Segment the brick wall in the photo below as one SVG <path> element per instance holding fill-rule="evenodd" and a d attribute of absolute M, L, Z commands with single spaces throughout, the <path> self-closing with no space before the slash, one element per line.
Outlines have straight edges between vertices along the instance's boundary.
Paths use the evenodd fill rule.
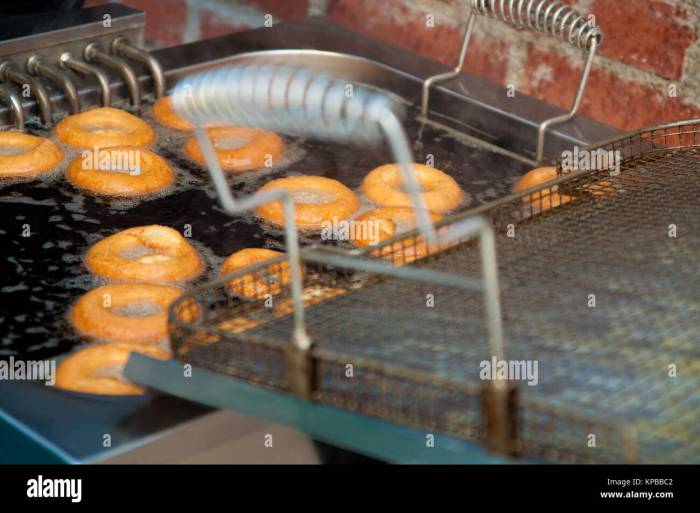
<path fill-rule="evenodd" d="M 592 13 L 606 35 L 590 79 L 582 106 L 582 113 L 626 131 L 656 123 L 700 116 L 700 0 L 565 0 L 583 12 Z M 466 0 L 124 0 L 122 2 L 147 11 L 147 39 L 156 46 L 168 46 L 261 26 L 270 14 L 276 19 L 299 19 L 309 15 L 326 16 L 335 22 L 447 64 L 453 64 L 456 59 L 468 5 Z M 479 19 L 468 59 L 467 70 L 502 85 L 512 85 L 519 90 L 565 108 L 569 107 L 579 78 L 583 59 L 580 52 L 555 40 L 520 30 L 512 29 L 495 20 Z M 87 4 L 102 3 L 106 0 L 88 0 Z"/>

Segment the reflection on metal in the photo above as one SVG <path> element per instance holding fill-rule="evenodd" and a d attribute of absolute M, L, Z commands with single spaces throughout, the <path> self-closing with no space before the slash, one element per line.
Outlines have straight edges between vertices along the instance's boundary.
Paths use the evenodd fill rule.
<path fill-rule="evenodd" d="M 128 89 L 133 107 L 138 110 L 141 104 L 140 90 L 135 72 L 127 62 L 122 59 L 104 52 L 97 43 L 91 43 L 84 49 L 84 58 L 90 63 L 99 63 L 117 70 L 121 75 Z"/>
<path fill-rule="evenodd" d="M 52 109 L 48 93 L 42 84 L 29 75 L 19 70 L 15 63 L 11 61 L 5 61 L 0 64 L 0 75 L 6 80 L 11 81 L 20 86 L 20 88 L 28 87 L 30 91 L 34 96 L 39 107 L 42 119 L 45 125 L 50 125 L 52 122 Z"/>
<path fill-rule="evenodd" d="M 69 52 L 65 52 L 60 55 L 59 63 L 62 67 L 87 76 L 92 76 L 97 80 L 101 93 L 101 100 L 102 106 L 110 106 L 111 102 L 111 93 L 109 79 L 105 73 L 96 66 L 87 63 L 81 60 L 74 58 Z"/>
<path fill-rule="evenodd" d="M 165 92 L 165 80 L 162 68 L 157 60 L 148 52 L 130 44 L 129 39 L 125 36 L 119 36 L 112 42 L 112 50 L 115 54 L 141 62 L 147 67 L 151 75 L 154 88 L 154 92 L 155 98 L 159 98 L 163 96 Z"/>
<path fill-rule="evenodd" d="M 48 78 L 57 83 L 61 88 L 68 103 L 70 111 L 73 114 L 80 112 L 80 104 L 78 94 L 75 86 L 71 78 L 68 74 L 57 67 L 49 64 L 38 54 L 34 54 L 28 60 L 26 66 L 28 72 L 34 75 Z"/>
<path fill-rule="evenodd" d="M 12 112 L 16 129 L 20 131 L 24 131 L 24 113 L 19 95 L 8 85 L 0 83 L 0 100 L 7 104 Z"/>

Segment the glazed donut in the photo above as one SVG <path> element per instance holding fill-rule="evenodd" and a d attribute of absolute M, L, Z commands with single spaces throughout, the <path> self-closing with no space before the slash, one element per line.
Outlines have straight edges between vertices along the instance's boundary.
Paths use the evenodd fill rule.
<path fill-rule="evenodd" d="M 90 110 L 67 117 L 58 123 L 55 130 L 56 137 L 64 143 L 74 147 L 88 149 L 113 147 L 118 146 L 146 146 L 152 144 L 155 140 L 155 133 L 149 125 L 137 117 L 125 111 L 109 107 L 103 107 Z"/>
<path fill-rule="evenodd" d="M 75 159 L 69 164 L 66 175 L 69 181 L 76 187 L 87 190 L 96 194 L 123 197 L 132 197 L 145 195 L 160 191 L 170 186 L 175 180 L 175 174 L 165 160 L 154 153 L 138 147 L 112 147 L 95 151 L 85 152 L 82 156 Z"/>
<path fill-rule="evenodd" d="M 414 163 L 413 167 L 416 178 L 423 190 L 421 195 L 428 210 L 438 213 L 443 213 L 456 208 L 464 202 L 466 196 L 455 180 L 442 171 L 422 164 Z M 413 207 L 413 201 L 411 195 L 404 190 L 404 178 L 400 166 L 396 164 L 387 164 L 378 167 L 371 171 L 364 179 L 362 185 L 362 191 L 369 199 L 381 206 L 404 206 Z"/>
<path fill-rule="evenodd" d="M 556 192 L 559 186 L 554 186 L 523 197 L 522 199 L 523 203 L 532 204 L 537 208 L 543 211 L 570 202 L 573 197 Z M 522 192 L 557 178 L 557 169 L 554 167 L 541 167 L 532 170 L 523 175 L 514 186 L 514 192 Z"/>
<path fill-rule="evenodd" d="M 274 189 L 283 189 L 291 195 L 295 206 L 295 221 L 298 228 L 310 231 L 320 231 L 328 222 L 347 220 L 360 208 L 360 202 L 355 193 L 337 180 L 323 177 L 302 175 L 276 179 L 263 186 L 258 192 L 262 192 Z M 284 209 L 281 201 L 267 203 L 255 209 L 256 214 L 266 221 L 277 226 L 284 226 Z"/>
<path fill-rule="evenodd" d="M 216 127 L 207 129 L 222 170 L 238 171 L 249 170 L 271 165 L 279 160 L 284 152 L 284 144 L 281 138 L 273 132 L 237 127 Z M 184 150 L 187 157 L 200 165 L 206 165 L 204 156 L 196 138 L 192 137 L 186 141 Z"/>
<path fill-rule="evenodd" d="M 125 343 L 110 343 L 90 346 L 79 351 L 70 356 L 59 365 L 56 375 L 56 386 L 62 389 L 90 394 L 111 395 L 143 395 L 144 389 L 128 381 L 123 377 L 122 372 L 131 352 L 137 352 L 156 359 L 165 360 L 170 358 L 169 352 L 157 346 L 145 344 Z"/>
<path fill-rule="evenodd" d="M 255 272 L 253 277 L 246 275 L 228 282 L 227 287 L 238 296 L 245 299 L 261 299 L 267 294 L 279 294 L 283 287 L 288 285 L 291 279 L 288 262 L 284 261 L 276 265 L 276 269 L 263 268 Z M 221 275 L 226 275 L 260 262 L 275 258 L 284 253 L 268 249 L 258 248 L 245 248 L 229 256 L 222 264 Z"/>
<path fill-rule="evenodd" d="M 204 264 L 196 249 L 178 232 L 171 228 L 159 225 L 152 225 L 130 228 L 105 238 L 93 245 L 85 255 L 86 266 L 92 273 L 110 280 L 128 282 L 159 282 L 166 283 L 190 281 L 200 275 L 204 268 Z"/>
<path fill-rule="evenodd" d="M 375 245 L 400 233 L 412 230 L 416 227 L 415 213 L 411 207 L 381 207 L 374 210 L 369 211 L 356 218 L 353 222 L 360 223 L 376 223 L 378 228 L 377 240 L 373 241 L 368 237 L 352 239 L 352 243 L 359 247 L 365 247 L 371 245 Z M 406 243 L 402 241 L 393 244 L 389 247 L 382 247 L 379 251 L 383 256 L 394 257 L 399 254 L 402 261 L 411 261 L 424 256 L 428 253 L 428 246 L 421 236 L 417 236 Z M 430 221 L 434 223 L 442 219 L 443 215 L 433 212 L 429 212 Z M 360 232 L 368 235 L 370 230 L 366 228 Z"/>
<path fill-rule="evenodd" d="M 162 97 L 155 102 L 152 108 L 152 114 L 156 121 L 160 124 L 175 130 L 187 132 L 191 131 L 195 128 L 191 123 L 177 114 L 173 108 L 172 103 L 172 97 L 166 96 L 167 97 Z"/>
<path fill-rule="evenodd" d="M 167 339 L 167 309 L 171 302 L 181 295 L 182 289 L 161 285 L 135 283 L 133 284 L 113 284 L 101 286 L 86 293 L 77 300 L 70 312 L 70 321 L 79 334 L 90 339 L 118 342 L 157 342 Z"/>
<path fill-rule="evenodd" d="M 34 177 L 54 170 L 63 160 L 63 152 L 52 142 L 44 138 L 18 132 L 4 131 L 0 133 L 0 178 L 15 178 Z"/>

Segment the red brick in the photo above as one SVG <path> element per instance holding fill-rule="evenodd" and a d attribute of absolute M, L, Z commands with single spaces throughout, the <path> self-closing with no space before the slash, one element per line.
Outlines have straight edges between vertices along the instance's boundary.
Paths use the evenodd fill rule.
<path fill-rule="evenodd" d="M 265 12 L 281 18 L 290 19 L 302 19 L 306 17 L 309 9 L 308 0 L 245 0 L 244 3 L 257 7 Z"/>
<path fill-rule="evenodd" d="M 687 104 L 680 98 L 670 98 L 665 92 L 644 84 L 620 77 L 610 72 L 594 68 L 591 73 L 581 106 L 581 113 L 597 120 L 627 131 L 661 123 L 700 117 L 700 108 Z M 567 58 L 555 53 L 539 50 L 529 44 L 521 91 L 563 108 L 570 108 L 581 72 L 581 67 L 573 65 Z"/>
<path fill-rule="evenodd" d="M 601 54 L 642 69 L 654 72 L 669 79 L 677 79 L 682 76 L 684 60 L 688 50 L 696 40 L 695 30 L 679 23 L 676 19 L 694 20 L 695 17 L 688 8 L 678 5 L 670 5 L 664 1 L 654 0 L 593 0 L 592 11 L 596 18 L 596 22 L 604 32 L 604 39 L 601 49 Z"/>
<path fill-rule="evenodd" d="M 426 27 L 427 12 L 408 7 L 399 0 L 387 0 L 380 2 L 373 0 L 331 0 L 327 16 L 336 22 L 395 45 L 449 65 L 454 65 L 457 60 L 464 27 L 442 17 L 435 16 L 435 27 Z M 497 83 L 503 83 L 506 77 L 508 58 L 508 43 L 491 37 L 473 37 L 470 44 L 465 69 L 474 74 L 479 75 Z"/>
<path fill-rule="evenodd" d="M 188 8 L 186 0 L 170 0 L 166 2 L 159 0 L 123 0 L 122 3 L 143 11 L 146 13 L 146 18 L 145 37 L 147 41 L 159 44 L 166 47 L 177 45 L 182 43 L 187 20 Z"/>
<path fill-rule="evenodd" d="M 231 20 L 224 17 L 218 13 L 205 8 L 200 11 L 200 33 L 202 39 L 206 39 L 216 37 L 227 34 L 238 32 L 251 28 L 245 24 L 235 23 Z"/>

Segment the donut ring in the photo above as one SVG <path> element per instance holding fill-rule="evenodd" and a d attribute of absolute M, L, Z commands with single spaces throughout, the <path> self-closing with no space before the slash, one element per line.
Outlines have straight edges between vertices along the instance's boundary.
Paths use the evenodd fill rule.
<path fill-rule="evenodd" d="M 109 107 L 100 107 L 67 117 L 58 123 L 55 130 L 56 137 L 64 143 L 74 147 L 88 149 L 121 146 L 146 146 L 152 144 L 155 140 L 155 134 L 152 128 L 145 122 L 139 118 L 125 111 Z"/>
<path fill-rule="evenodd" d="M 154 153 L 141 148 L 127 147 L 112 147 L 95 151 L 85 152 L 82 156 L 75 159 L 69 164 L 66 174 L 69 181 L 76 187 L 87 190 L 96 194 L 123 197 L 136 197 L 160 191 L 170 186 L 175 180 L 175 174 L 165 160 Z"/>
<path fill-rule="evenodd" d="M 288 262 L 285 261 L 275 265 L 275 269 L 263 268 L 256 271 L 253 276 L 247 275 L 238 278 L 227 283 L 227 287 L 239 297 L 246 299 L 261 299 L 267 294 L 279 294 L 284 286 L 289 285 L 291 279 Z M 260 248 L 245 248 L 229 256 L 222 264 L 221 275 L 226 275 L 248 267 L 262 261 L 273 259 L 283 254 L 282 252 Z"/>
<path fill-rule="evenodd" d="M 412 230 L 416 227 L 415 213 L 411 207 L 383 207 L 367 212 L 356 218 L 353 222 L 370 223 L 378 223 L 378 240 L 373 241 L 369 238 L 357 238 L 352 241 L 355 246 L 362 247 L 377 244 L 400 233 Z M 428 246 L 420 235 L 406 242 L 397 242 L 386 247 L 382 247 L 378 251 L 383 255 L 390 256 L 401 255 L 403 261 L 411 261 L 424 256 L 428 253 Z M 434 223 L 442 219 L 443 215 L 433 212 L 429 212 L 430 221 Z M 367 235 L 370 229 L 360 231 Z"/>
<path fill-rule="evenodd" d="M 173 228 L 157 225 L 130 228 L 105 238 L 93 245 L 85 255 L 86 266 L 92 273 L 110 280 L 128 282 L 184 282 L 198 277 L 204 269 L 204 264 L 197 250 L 181 235 Z"/>
<path fill-rule="evenodd" d="M 88 292 L 79 298 L 71 309 L 70 318 L 72 324 L 79 334 L 87 338 L 115 342 L 157 342 L 167 339 L 167 309 L 171 302 L 181 295 L 182 291 L 178 288 L 152 284 L 111 284 L 98 287 Z M 128 315 L 130 307 L 139 314 L 147 314 L 136 316 Z"/>
<path fill-rule="evenodd" d="M 170 358 L 169 352 L 157 346 L 144 344 L 122 343 L 110 343 L 91 346 L 81 350 L 70 356 L 59 365 L 56 375 L 56 386 L 62 389 L 90 394 L 131 396 L 144 394 L 143 388 L 127 381 L 123 378 L 122 373 L 131 352 L 137 352 L 156 359 L 165 360 Z"/>
<path fill-rule="evenodd" d="M 47 139 L 18 132 L 5 131 L 0 133 L 0 178 L 34 177 L 52 171 L 62 162 L 64 154 L 54 143 Z"/>
<path fill-rule="evenodd" d="M 152 114 L 155 120 L 160 124 L 169 128 L 180 131 L 189 132 L 195 128 L 191 123 L 180 116 L 174 109 L 172 103 L 172 97 L 166 96 L 167 97 L 162 97 L 155 102 L 152 108 Z"/>
<path fill-rule="evenodd" d="M 270 182 L 259 189 L 259 193 L 275 189 L 283 189 L 292 196 L 295 208 L 295 223 L 299 229 L 311 231 L 320 231 L 328 222 L 347 220 L 360 208 L 360 201 L 354 192 L 337 180 L 323 177 L 302 175 L 277 179 Z M 256 214 L 271 224 L 278 226 L 284 225 L 284 210 L 282 201 L 273 201 L 260 206 L 255 209 Z"/>
<path fill-rule="evenodd" d="M 466 196 L 455 180 L 444 172 L 434 168 L 420 164 L 414 162 L 413 167 L 418 182 L 423 190 L 421 194 L 427 210 L 438 213 L 444 213 L 461 205 Z M 413 200 L 411 195 L 402 189 L 404 181 L 403 172 L 398 164 L 388 164 L 377 167 L 364 178 L 362 185 L 362 191 L 371 200 L 381 206 L 413 206 Z"/>
<path fill-rule="evenodd" d="M 220 164 L 223 170 L 240 171 L 254 169 L 266 166 L 269 162 L 276 163 L 284 153 L 284 144 L 281 138 L 273 132 L 237 127 L 215 127 L 206 129 Z M 184 150 L 187 157 L 200 165 L 206 165 L 203 153 L 196 138 L 192 137 L 186 141 Z M 233 139 L 233 146 L 230 144 Z"/>
<path fill-rule="evenodd" d="M 556 192 L 558 189 L 558 185 L 551 188 L 547 188 L 523 197 L 522 202 L 527 204 L 531 204 L 543 211 L 560 206 L 571 201 L 573 197 Z M 514 192 L 522 192 L 557 178 L 557 168 L 549 166 L 537 168 L 528 172 L 520 178 L 514 187 Z"/>

